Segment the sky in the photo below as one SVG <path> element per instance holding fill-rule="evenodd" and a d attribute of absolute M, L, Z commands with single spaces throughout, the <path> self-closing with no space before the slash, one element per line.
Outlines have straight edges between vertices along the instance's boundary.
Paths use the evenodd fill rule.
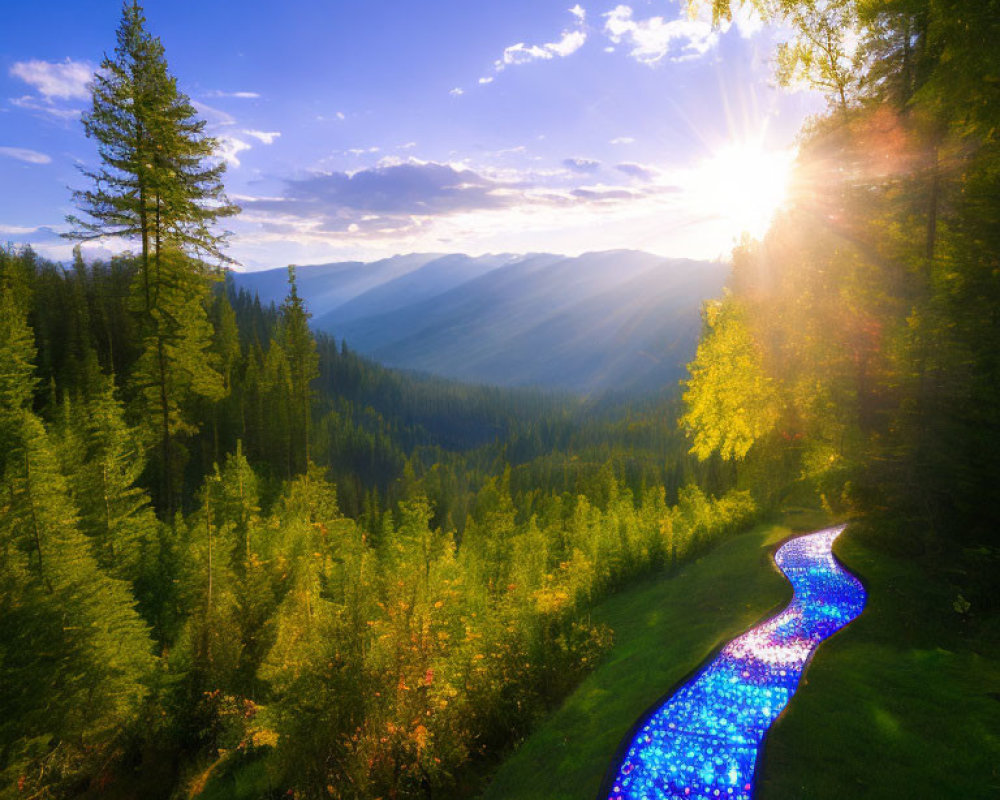
<path fill-rule="evenodd" d="M 629 247 L 672 257 L 725 258 L 743 229 L 759 235 L 776 203 L 801 124 L 824 106 L 818 95 L 773 87 L 772 58 L 781 32 L 742 12 L 731 25 L 713 29 L 705 12 L 691 19 L 682 3 L 664 0 L 584 2 L 570 6 L 566 0 L 246 0 L 146 0 L 147 28 L 164 43 L 168 66 L 219 143 L 218 157 L 226 160 L 225 189 L 244 211 L 222 226 L 232 232 L 228 253 L 247 270 L 344 260 L 369 260 L 406 252 L 551 252 L 572 254 Z M 47 258 L 66 259 L 72 245 L 58 236 L 72 212 L 71 190 L 88 186 L 77 167 L 97 165 L 96 146 L 83 133 L 79 115 L 89 107 L 88 81 L 106 52 L 111 54 L 122 7 L 117 0 L 16 0 L 5 8 L 0 45 L 0 241 L 30 244 Z M 84 251 L 97 258 L 135 245 L 107 240 Z"/>

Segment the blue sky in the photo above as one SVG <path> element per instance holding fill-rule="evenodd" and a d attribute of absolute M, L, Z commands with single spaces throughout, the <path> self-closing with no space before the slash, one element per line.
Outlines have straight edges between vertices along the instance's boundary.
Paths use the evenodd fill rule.
<path fill-rule="evenodd" d="M 627 246 L 673 256 L 725 256 L 741 228 L 758 228 L 781 191 L 764 185 L 781 173 L 801 122 L 823 106 L 815 95 L 772 88 L 770 61 L 779 33 L 746 16 L 725 30 L 715 30 L 671 0 L 569 4 L 544 0 L 464 1 L 306 0 L 225 2 L 178 0 L 147 0 L 147 27 L 162 39 L 170 68 L 220 141 L 220 157 L 227 158 L 226 189 L 245 211 L 227 226 L 235 233 L 229 251 L 248 269 L 428 251 L 479 253 L 545 251 L 568 253 Z M 83 134 L 78 115 L 88 104 L 86 80 L 113 44 L 121 8 L 118 0 L 56 0 L 43 4 L 19 2 L 7 8 L 0 34 L 0 186 L 0 240 L 32 243 L 42 254 L 63 259 L 69 246 L 55 238 L 71 208 L 70 189 L 85 185 L 75 165 L 95 163 L 95 147 Z"/>

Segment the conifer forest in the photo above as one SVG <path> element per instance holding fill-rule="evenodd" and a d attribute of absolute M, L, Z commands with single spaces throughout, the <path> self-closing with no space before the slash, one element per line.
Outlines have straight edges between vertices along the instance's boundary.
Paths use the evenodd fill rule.
<path fill-rule="evenodd" d="M 961 794 L 921 793 L 919 742 L 935 741 L 933 726 L 899 721 L 891 755 L 913 779 L 906 797 L 1000 797 L 1000 226 L 1000 2 L 985 0 L 694 0 L 692 10 L 722 30 L 749 11 L 786 37 L 771 57 L 772 80 L 785 92 L 806 86 L 826 103 L 800 130 L 788 194 L 766 231 L 738 240 L 723 293 L 701 305 L 700 334 L 684 379 L 653 391 L 576 393 L 529 386 L 479 385 L 387 366 L 315 325 L 302 267 L 288 266 L 283 300 L 272 303 L 240 284 L 232 224 L 251 213 L 226 185 L 230 168 L 203 110 L 171 68 L 175 42 L 154 29 L 140 3 L 128 0 L 94 65 L 83 114 L 67 123 L 83 131 L 91 154 L 64 195 L 69 212 L 59 233 L 73 257 L 49 257 L 14 237 L 0 249 L 0 798 L 448 798 L 542 796 L 488 788 L 494 775 L 601 666 L 632 656 L 601 608 L 633 588 L 677 580 L 749 530 L 803 509 L 847 526 L 846 562 L 865 584 L 880 636 L 904 638 L 913 653 L 965 653 L 981 672 L 974 689 L 929 688 L 927 719 L 964 710 L 968 753 L 980 755 Z M 760 798 L 846 796 L 825 778 L 799 795 L 765 781 L 754 790 Z M 917 577 L 912 601 L 902 577 L 879 582 L 889 562 Z M 739 585 L 722 579 L 712 593 L 738 599 Z M 896 797 L 874 780 L 858 797 Z M 514 58 L 494 70 L 498 83 L 520 67 Z M 591 798 L 598 787 L 587 784 L 559 796 Z M 125 246 L 94 256 L 88 245 L 112 241 Z M 881 603 L 898 603 L 898 616 L 879 617 Z M 696 650 L 680 676 L 710 654 Z M 830 646 L 851 646 L 850 626 Z"/>

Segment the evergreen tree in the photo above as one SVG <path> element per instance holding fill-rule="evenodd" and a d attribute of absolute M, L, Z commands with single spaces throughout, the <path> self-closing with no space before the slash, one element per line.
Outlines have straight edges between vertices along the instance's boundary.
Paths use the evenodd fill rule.
<path fill-rule="evenodd" d="M 102 165 L 98 170 L 82 169 L 93 188 L 74 192 L 74 200 L 88 219 L 71 216 L 67 219 L 76 227 L 69 238 L 94 239 L 111 236 L 140 240 L 143 296 L 146 313 L 155 307 L 158 275 L 154 272 L 161 249 L 167 245 L 222 258 L 223 238 L 209 230 L 216 220 L 239 211 L 225 197 L 221 179 L 226 162 L 205 163 L 215 152 L 217 141 L 204 135 L 205 122 L 198 119 L 189 98 L 178 90 L 175 78 L 169 74 L 161 42 L 146 31 L 142 8 L 136 0 L 124 4 L 113 57 L 105 57 L 92 83 L 92 109 L 82 119 L 87 136 L 96 140 Z"/>
<path fill-rule="evenodd" d="M 302 299 L 298 294 L 294 266 L 290 266 L 288 272 L 289 292 L 281 308 L 281 323 L 279 329 L 279 340 L 288 361 L 291 395 L 290 399 L 293 407 L 292 431 L 293 469 L 297 472 L 305 472 L 309 459 L 309 442 L 311 423 L 312 389 L 311 384 L 319 375 L 319 359 L 316 344 L 308 325 L 309 315 Z"/>
<path fill-rule="evenodd" d="M 133 297 L 143 325 L 144 351 L 134 378 L 151 428 L 158 430 L 162 509 L 169 518 L 175 506 L 175 489 L 183 464 L 179 447 L 173 446 L 176 435 L 197 429 L 182 413 L 189 393 L 217 400 L 222 392 L 218 374 L 197 364 L 212 339 L 204 308 L 206 298 L 204 267 L 187 255 L 203 253 L 221 259 L 224 237 L 211 231 L 214 221 L 239 211 L 225 197 L 221 180 L 226 164 L 220 160 L 210 164 L 217 142 L 203 134 L 205 125 L 168 71 L 161 42 L 146 31 L 141 6 L 135 1 L 124 6 L 114 56 L 105 58 L 93 82 L 91 111 L 82 118 L 86 134 L 97 141 L 102 165 L 98 170 L 82 170 L 94 187 L 74 192 L 74 200 L 88 219 L 72 216 L 68 218 L 75 228 L 70 238 L 91 239 L 112 236 L 141 241 L 141 252 Z"/>
<path fill-rule="evenodd" d="M 125 423 L 123 406 L 117 398 L 113 379 L 107 376 L 99 394 L 86 406 L 84 418 L 86 457 L 79 470 L 72 474 L 72 483 L 81 514 L 81 529 L 93 539 L 98 560 L 102 567 L 115 576 L 132 581 L 137 578 L 143 553 L 148 551 L 156 537 L 158 524 L 152 511 L 147 494 L 138 483 L 146 462 L 136 432 Z"/>
<path fill-rule="evenodd" d="M 19 412 L 31 406 L 37 381 L 34 372 L 34 362 L 36 351 L 33 334 L 27 323 L 27 310 L 29 303 L 29 289 L 13 253 L 0 249 L 0 467 L 5 463 L 11 441 L 19 421 Z"/>
<path fill-rule="evenodd" d="M 154 440 L 159 439 L 159 463 L 162 492 L 159 505 L 166 517 L 170 517 L 175 507 L 176 489 L 182 481 L 185 453 L 177 438 L 197 433 L 201 423 L 191 412 L 196 400 L 218 401 L 224 394 L 223 378 L 217 370 L 217 358 L 212 349 L 213 330 L 205 306 L 209 298 L 209 279 L 198 264 L 178 251 L 170 250 L 160 255 L 159 266 L 163 279 L 156 306 L 151 312 L 141 354 L 134 368 L 131 378 L 142 413 L 141 417 Z"/>
<path fill-rule="evenodd" d="M 135 718 L 147 688 L 153 661 L 147 629 L 137 614 L 128 585 L 104 573 L 93 556 L 88 538 L 79 531 L 76 512 L 47 431 L 30 408 L 32 347 L 24 309 L 17 304 L 17 291 L 5 291 L 0 298 L 0 435 L 4 446 L 0 464 L 0 654 L 0 772 L 8 786 L 20 775 L 29 793 L 44 794 L 51 786 L 95 767 L 112 743 Z"/>

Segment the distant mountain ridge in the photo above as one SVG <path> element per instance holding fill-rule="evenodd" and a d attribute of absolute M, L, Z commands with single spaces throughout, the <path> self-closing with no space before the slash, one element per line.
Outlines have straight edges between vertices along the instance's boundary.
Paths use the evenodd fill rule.
<path fill-rule="evenodd" d="M 426 372 L 466 381 L 511 386 L 535 386 L 587 393 L 606 391 L 642 392 L 676 384 L 695 352 L 702 302 L 720 293 L 729 269 L 721 263 L 666 258 L 638 251 L 616 250 L 567 257 L 553 254 L 496 254 L 474 257 L 458 254 L 411 254 L 369 263 L 349 262 L 298 268 L 298 286 L 313 315 L 313 326 L 346 341 L 348 346 L 389 366 Z M 258 293 L 262 302 L 281 302 L 287 291 L 286 269 L 234 274 L 236 285 Z"/>

